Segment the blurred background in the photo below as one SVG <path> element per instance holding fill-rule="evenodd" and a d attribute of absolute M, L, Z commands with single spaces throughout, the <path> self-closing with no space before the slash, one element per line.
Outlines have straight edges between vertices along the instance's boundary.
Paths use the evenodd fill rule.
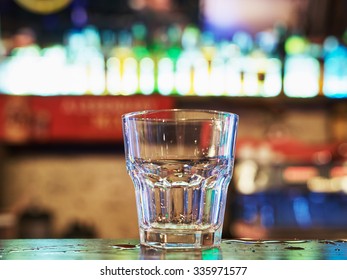
<path fill-rule="evenodd" d="M 133 186 L 125 168 L 120 117 L 124 113 L 137 110 L 171 108 L 198 108 L 230 111 L 239 114 L 240 120 L 234 176 L 230 186 L 223 238 L 285 239 L 290 238 L 347 238 L 347 0 L 121 0 L 115 1 L 97 0 L 0 0 L 0 238 L 66 238 L 77 237 L 94 238 L 138 238 L 137 220 Z"/>

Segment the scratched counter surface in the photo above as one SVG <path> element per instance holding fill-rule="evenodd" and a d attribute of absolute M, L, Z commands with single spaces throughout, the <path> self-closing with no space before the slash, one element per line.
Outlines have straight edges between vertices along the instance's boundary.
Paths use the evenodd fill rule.
<path fill-rule="evenodd" d="M 202 250 L 161 250 L 140 246 L 137 240 L 88 239 L 13 239 L 11 240 L 0 240 L 0 260 L 347 260 L 347 239 L 343 240 L 307 240 L 273 241 L 229 240 L 224 240 L 219 248 L 215 248 Z"/>

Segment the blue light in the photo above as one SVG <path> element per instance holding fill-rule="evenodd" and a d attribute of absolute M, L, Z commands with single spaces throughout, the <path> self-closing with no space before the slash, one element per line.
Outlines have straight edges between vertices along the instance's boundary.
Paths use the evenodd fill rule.
<path fill-rule="evenodd" d="M 336 46 L 336 44 L 334 48 L 330 47 L 325 57 L 324 78 L 323 90 L 324 94 L 328 97 L 335 98 L 342 98 L 347 97 L 347 48 L 343 46 Z"/>
<path fill-rule="evenodd" d="M 269 205 L 265 205 L 261 207 L 261 221 L 262 225 L 266 227 L 270 227 L 273 226 L 275 221 L 274 216 L 274 209 Z"/>
<path fill-rule="evenodd" d="M 299 226 L 306 227 L 310 226 L 312 223 L 311 215 L 309 210 L 309 206 L 307 200 L 303 197 L 298 197 L 294 199 L 293 204 L 294 215 L 296 220 L 299 225 Z"/>

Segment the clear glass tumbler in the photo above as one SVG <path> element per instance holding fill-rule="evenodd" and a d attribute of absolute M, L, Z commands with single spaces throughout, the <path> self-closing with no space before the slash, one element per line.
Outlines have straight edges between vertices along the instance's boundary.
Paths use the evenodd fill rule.
<path fill-rule="evenodd" d="M 238 116 L 232 113 L 206 110 L 174 109 L 170 110 L 143 111 L 125 114 L 122 118 L 127 170 L 135 186 L 135 191 L 141 244 L 166 249 L 215 247 L 220 245 L 228 186 L 232 176 L 234 162 L 235 144 L 238 122 Z"/>

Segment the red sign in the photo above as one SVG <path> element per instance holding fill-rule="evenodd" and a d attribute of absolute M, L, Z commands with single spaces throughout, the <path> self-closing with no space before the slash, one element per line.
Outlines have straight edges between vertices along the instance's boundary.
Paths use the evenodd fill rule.
<path fill-rule="evenodd" d="M 29 98 L 21 96 L 10 96 L 0 95 L 0 135 L 1 139 L 13 143 L 21 143 L 26 142 L 30 139 L 31 131 L 31 113 L 30 102 Z"/>
<path fill-rule="evenodd" d="M 133 96 L 54 96 L 50 97 L 30 96 L 19 96 L 21 97 L 8 96 L 0 99 L 0 105 L 2 109 L 0 132 L 1 138 L 11 142 L 23 142 L 31 140 L 38 141 L 79 141 L 83 140 L 88 141 L 113 141 L 122 139 L 122 129 L 121 116 L 126 113 L 135 111 L 165 109 L 170 109 L 174 107 L 174 102 L 173 98 L 160 96 L 144 96 L 137 95 Z"/>

